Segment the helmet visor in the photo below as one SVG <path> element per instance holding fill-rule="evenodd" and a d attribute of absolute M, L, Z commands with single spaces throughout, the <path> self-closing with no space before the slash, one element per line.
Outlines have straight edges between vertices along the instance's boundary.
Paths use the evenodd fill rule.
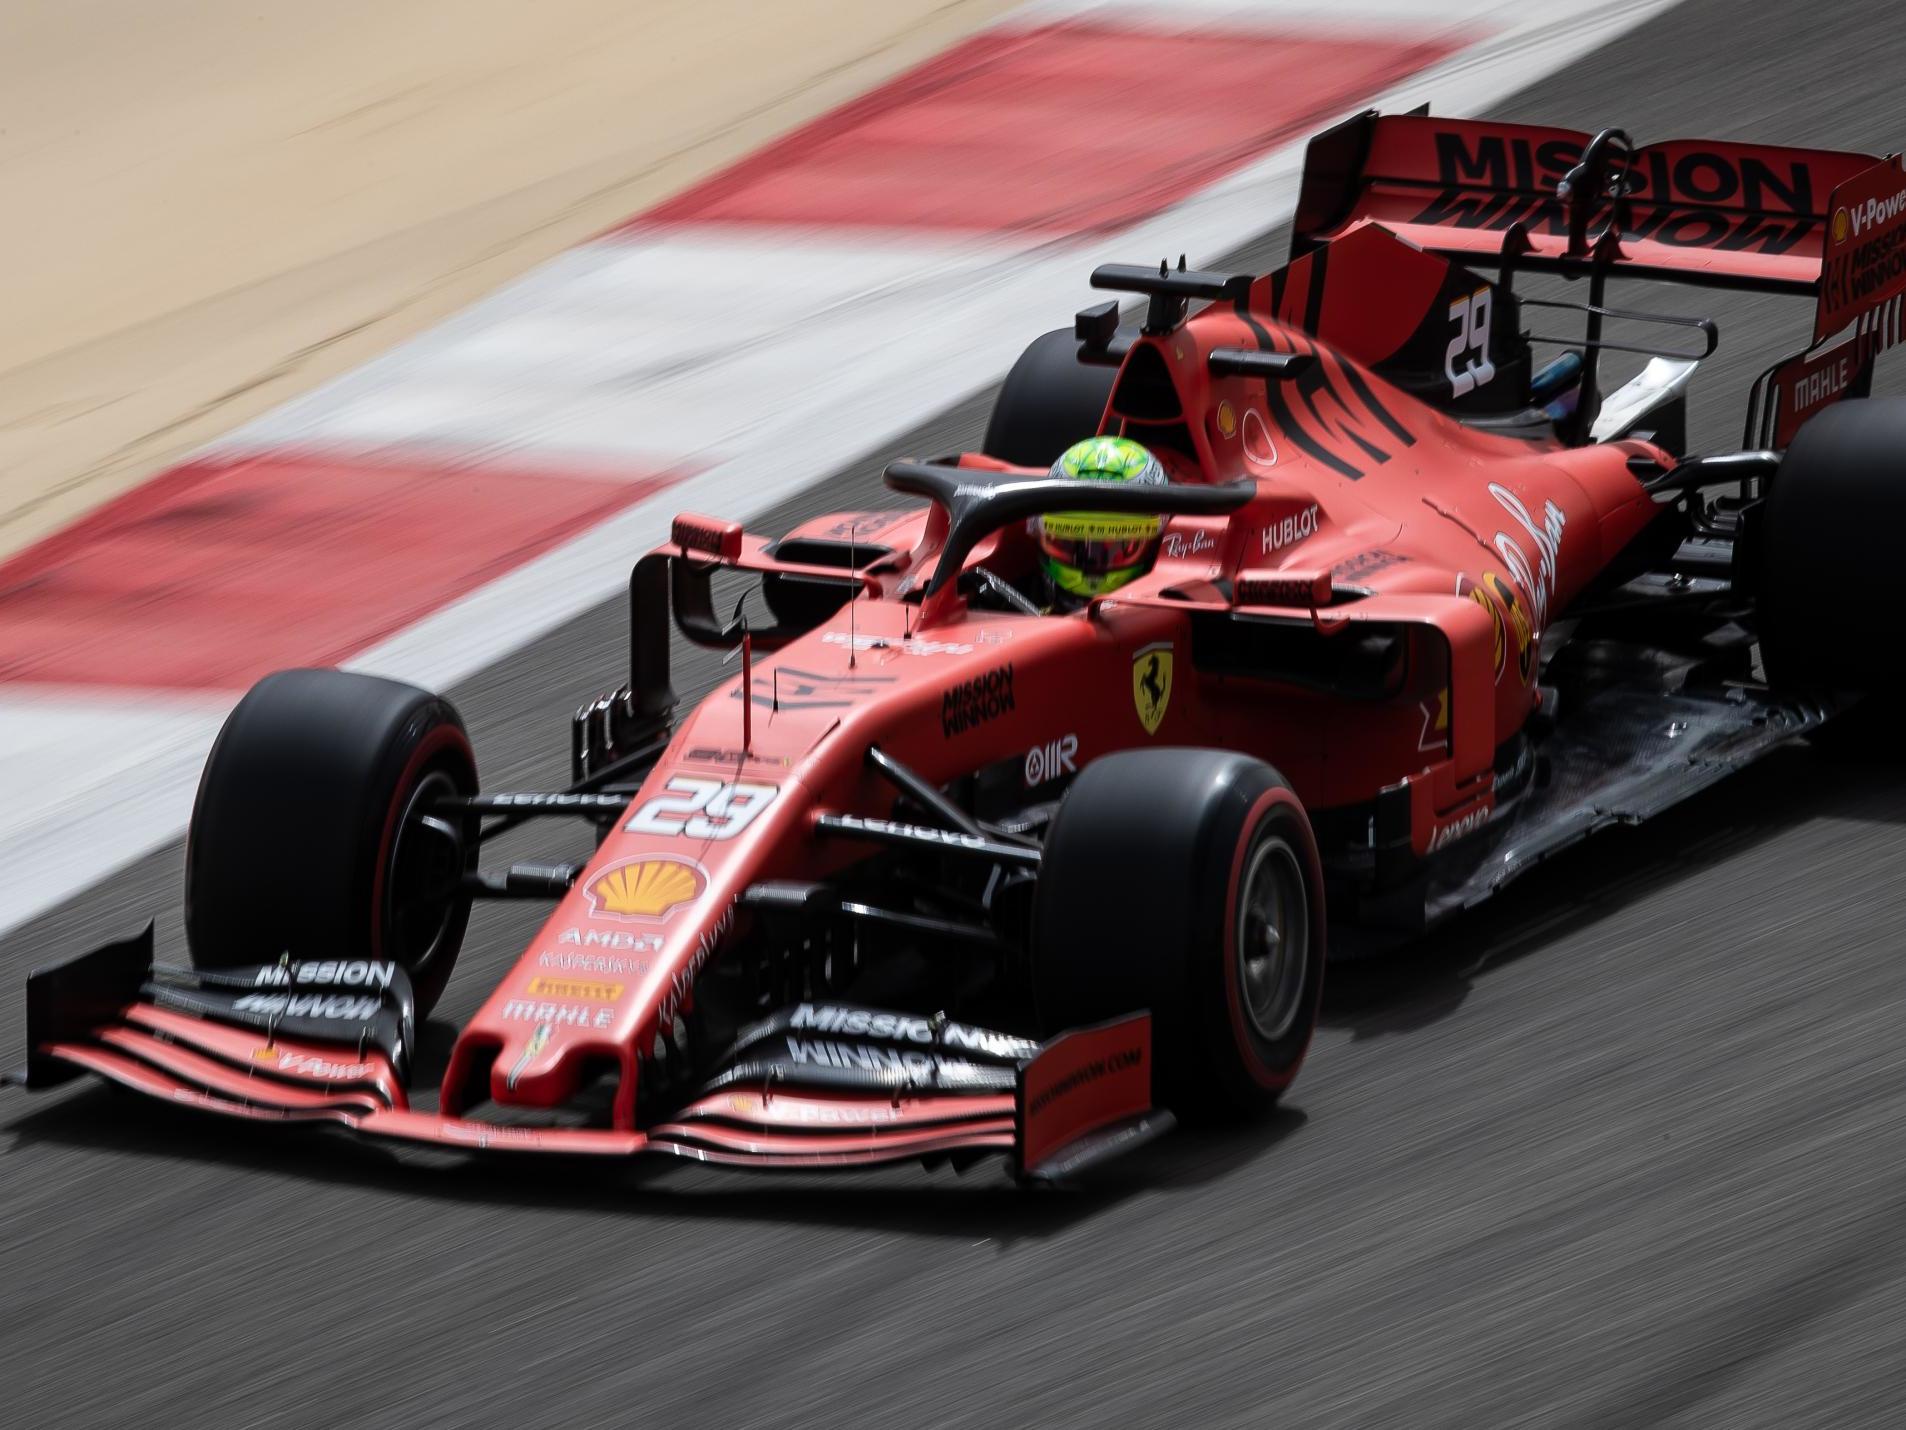
<path fill-rule="evenodd" d="M 1043 518 L 1038 541 L 1046 570 L 1060 588 L 1077 595 L 1101 594 L 1141 574 L 1148 564 L 1161 527 L 1159 517 L 1146 515 L 1075 513 L 1053 513 Z"/>

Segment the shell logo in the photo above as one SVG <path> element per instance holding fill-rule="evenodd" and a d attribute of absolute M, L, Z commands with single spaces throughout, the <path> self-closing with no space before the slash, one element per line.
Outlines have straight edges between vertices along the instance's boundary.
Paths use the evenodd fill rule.
<path fill-rule="evenodd" d="M 1506 629 L 1502 612 L 1481 587 L 1470 587 L 1467 593 L 1470 599 L 1483 609 L 1491 618 L 1493 629 L 1493 669 L 1498 682 L 1504 670 L 1506 654 Z"/>
<path fill-rule="evenodd" d="M 684 860 L 664 857 L 629 859 L 608 866 L 589 881 L 584 890 L 594 913 L 620 918 L 665 919 L 675 908 L 699 898 L 707 883 L 699 867 Z"/>
<path fill-rule="evenodd" d="M 1507 622 L 1508 631 L 1513 637 L 1521 680 L 1526 684 L 1532 679 L 1534 630 L 1522 604 L 1509 584 L 1494 572 L 1486 572 L 1483 582 L 1501 606 Z"/>
<path fill-rule="evenodd" d="M 1840 207 L 1835 210 L 1831 220 L 1831 236 L 1833 243 L 1837 245 L 1846 241 L 1850 225 L 1848 210 L 1844 207 Z"/>
<path fill-rule="evenodd" d="M 1216 425 L 1221 435 L 1229 440 L 1235 433 L 1237 428 L 1236 414 L 1229 401 L 1225 400 L 1220 402 L 1216 411 Z"/>

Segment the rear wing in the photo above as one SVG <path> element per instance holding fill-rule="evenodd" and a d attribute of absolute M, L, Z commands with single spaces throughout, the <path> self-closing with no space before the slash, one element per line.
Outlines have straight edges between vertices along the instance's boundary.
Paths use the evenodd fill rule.
<path fill-rule="evenodd" d="M 1311 140 L 1295 224 L 1294 254 L 1373 221 L 1426 249 L 1454 256 L 1500 255 L 1513 229 L 1528 245 L 1514 258 L 1517 267 L 1579 273 L 1606 265 L 1632 276 L 1793 293 L 1817 291 L 1833 190 L 1880 160 L 1875 155 L 1685 140 L 1635 147 L 1616 129 L 1595 136 L 1565 129 L 1365 112 Z M 1595 251 L 1612 236 L 1619 251 Z"/>
<path fill-rule="evenodd" d="M 1599 307 L 1606 278 L 1622 277 L 1815 297 L 1814 331 L 1806 349 L 1761 374 L 1748 427 L 1750 443 L 1772 446 L 1821 405 L 1856 390 L 1872 359 L 1900 336 L 1899 301 L 1906 292 L 1906 174 L 1896 156 L 1685 139 L 1636 147 L 1620 129 L 1597 133 L 1411 114 L 1382 116 L 1372 109 L 1317 135 L 1308 148 L 1292 242 L 1293 258 L 1372 223 L 1434 253 L 1462 259 L 1494 258 L 1506 285 L 1519 269 L 1591 279 L 1590 305 Z"/>

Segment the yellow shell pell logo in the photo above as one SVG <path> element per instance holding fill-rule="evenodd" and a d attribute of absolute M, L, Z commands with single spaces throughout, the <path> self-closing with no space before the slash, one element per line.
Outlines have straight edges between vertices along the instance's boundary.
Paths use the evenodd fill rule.
<path fill-rule="evenodd" d="M 1848 210 L 1844 207 L 1840 207 L 1835 210 L 1831 220 L 1831 238 L 1836 245 L 1844 242 L 1848 236 L 1849 224 Z"/>
<path fill-rule="evenodd" d="M 1481 587 L 1472 587 L 1468 591 L 1468 597 L 1489 615 L 1493 628 L 1493 669 L 1498 681 L 1504 671 L 1506 648 L 1506 631 L 1502 612 Z"/>
<path fill-rule="evenodd" d="M 668 858 L 646 858 L 623 861 L 607 867 L 587 884 L 584 890 L 595 912 L 616 917 L 662 919 L 682 905 L 698 898 L 706 884 L 699 869 L 685 861 Z"/>
<path fill-rule="evenodd" d="M 1216 413 L 1216 425 L 1221 435 L 1227 439 L 1233 436 L 1237 429 L 1236 414 L 1229 401 L 1225 400 L 1219 403 Z"/>
<path fill-rule="evenodd" d="M 1525 684 L 1530 681 L 1533 673 L 1532 650 L 1534 631 L 1522 604 L 1509 584 L 1493 572 L 1485 573 L 1484 583 L 1500 605 L 1507 623 L 1508 632 L 1513 636 L 1520 677 Z"/>

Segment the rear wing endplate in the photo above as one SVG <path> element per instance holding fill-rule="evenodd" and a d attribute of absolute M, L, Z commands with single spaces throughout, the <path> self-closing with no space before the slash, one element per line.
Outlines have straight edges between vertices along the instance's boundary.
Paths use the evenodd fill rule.
<path fill-rule="evenodd" d="M 1842 398 L 1869 394 L 1875 358 L 1900 343 L 1906 323 L 1906 170 L 1897 154 L 1868 167 L 1836 187 L 1829 200 L 1813 333 L 1808 347 L 1770 367 L 1757 379 L 1751 393 L 1745 437 L 1749 446 L 1784 450 L 1805 420 Z"/>

